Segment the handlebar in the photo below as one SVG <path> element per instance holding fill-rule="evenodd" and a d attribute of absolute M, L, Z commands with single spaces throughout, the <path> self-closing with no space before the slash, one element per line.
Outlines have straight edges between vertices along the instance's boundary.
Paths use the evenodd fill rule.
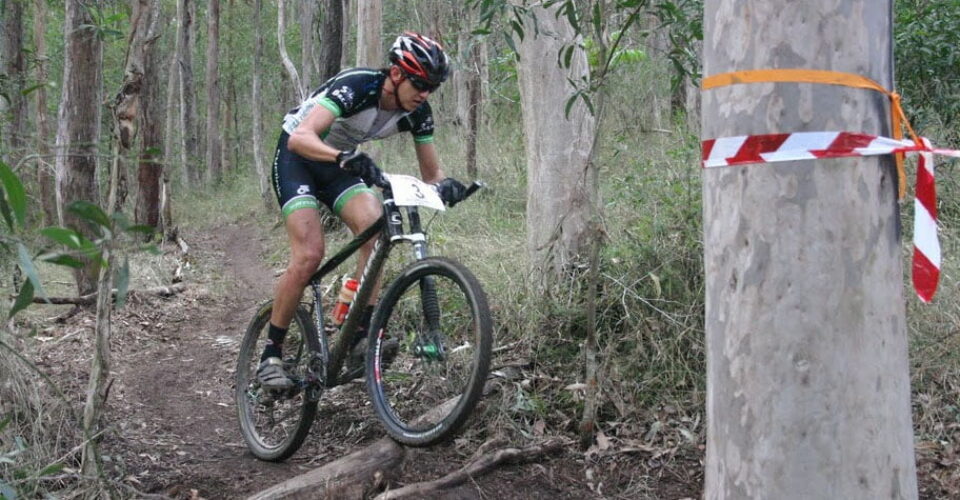
<path fill-rule="evenodd" d="M 467 188 L 461 201 L 464 201 L 480 189 L 486 187 L 486 184 L 481 181 L 473 181 Z M 456 203 L 451 203 L 450 206 L 451 207 L 455 206 L 458 202 Z"/>

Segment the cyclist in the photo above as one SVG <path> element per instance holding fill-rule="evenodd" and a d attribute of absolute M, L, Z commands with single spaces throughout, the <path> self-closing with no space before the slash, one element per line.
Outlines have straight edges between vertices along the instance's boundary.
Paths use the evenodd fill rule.
<path fill-rule="evenodd" d="M 355 148 L 362 143 L 409 131 L 412 135 L 421 177 L 425 182 L 436 184 L 442 199 L 449 204 L 461 201 L 466 190 L 460 182 L 443 174 L 433 142 L 434 123 L 428 98 L 449 75 L 449 61 L 441 46 L 429 37 L 406 31 L 396 39 L 389 52 L 390 65 L 382 69 L 355 68 L 343 71 L 324 83 L 297 107 L 285 114 L 274 163 L 272 180 L 285 222 L 291 249 L 288 267 L 277 283 L 267 342 L 258 371 L 258 379 L 265 388 L 282 389 L 293 386 L 283 369 L 281 360 L 283 339 L 308 280 L 318 267 L 324 255 L 324 235 L 318 210 L 321 201 L 343 220 L 354 234 L 360 233 L 381 218 L 382 208 L 371 186 L 384 185 L 383 174 L 372 158 Z M 375 242 L 375 237 L 361 248 L 355 278 L 359 278 Z M 367 304 L 360 325 L 365 330 L 372 314 L 373 304 Z"/>

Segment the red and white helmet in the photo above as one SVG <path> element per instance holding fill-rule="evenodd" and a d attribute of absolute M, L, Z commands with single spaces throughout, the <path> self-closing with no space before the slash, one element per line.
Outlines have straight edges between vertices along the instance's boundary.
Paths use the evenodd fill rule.
<path fill-rule="evenodd" d="M 405 32 L 397 38 L 390 50 L 389 57 L 390 62 L 399 67 L 407 77 L 413 80 L 415 84 L 421 82 L 427 86 L 435 88 L 446 79 L 449 74 L 449 60 L 441 45 L 428 37 L 412 32 Z"/>

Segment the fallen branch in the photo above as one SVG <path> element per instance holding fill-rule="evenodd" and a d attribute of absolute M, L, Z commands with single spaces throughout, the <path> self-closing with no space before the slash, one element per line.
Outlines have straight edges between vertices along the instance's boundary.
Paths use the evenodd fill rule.
<path fill-rule="evenodd" d="M 383 475 L 385 471 L 397 471 L 404 456 L 404 449 L 390 439 L 385 437 L 354 453 L 306 473 L 292 478 L 253 495 L 247 500 L 288 499 L 303 498 L 307 499 L 320 498 L 363 498 L 368 489 L 374 489 L 384 480 Z"/>
<path fill-rule="evenodd" d="M 482 455 L 455 472 L 436 480 L 410 484 L 395 490 L 389 490 L 377 496 L 374 500 L 390 500 L 408 497 L 423 498 L 430 496 L 428 494 L 451 488 L 464 483 L 476 476 L 484 474 L 503 462 L 520 463 L 529 462 L 542 456 L 559 450 L 571 442 L 560 439 L 553 439 L 542 443 L 521 448 L 506 448 Z"/>
<path fill-rule="evenodd" d="M 62 305 L 66 304 L 81 305 L 90 305 L 95 303 L 97 298 L 97 293 L 96 292 L 78 297 L 34 297 L 32 303 Z M 128 291 L 128 297 L 133 297 L 139 295 L 153 295 L 167 297 L 180 293 L 186 290 L 186 285 L 182 283 L 178 283 L 170 286 L 162 286 L 139 290 L 132 290 Z M 117 290 L 113 289 L 113 296 L 116 297 Z"/>

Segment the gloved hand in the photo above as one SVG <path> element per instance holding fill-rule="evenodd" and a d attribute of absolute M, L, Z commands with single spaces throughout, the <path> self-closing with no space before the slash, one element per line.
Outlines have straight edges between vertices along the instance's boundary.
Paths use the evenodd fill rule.
<path fill-rule="evenodd" d="M 366 154 L 353 149 L 340 152 L 337 157 L 337 162 L 343 170 L 351 175 L 359 177 L 368 185 L 375 186 L 385 186 L 387 182 L 381 170 L 372 159 Z"/>
<path fill-rule="evenodd" d="M 436 184 L 440 198 L 448 205 L 452 207 L 464 199 L 466 192 L 465 186 L 454 178 L 448 177 Z"/>

